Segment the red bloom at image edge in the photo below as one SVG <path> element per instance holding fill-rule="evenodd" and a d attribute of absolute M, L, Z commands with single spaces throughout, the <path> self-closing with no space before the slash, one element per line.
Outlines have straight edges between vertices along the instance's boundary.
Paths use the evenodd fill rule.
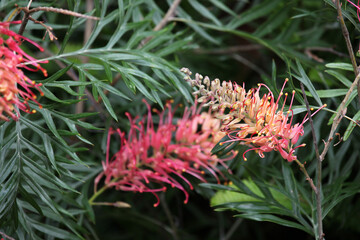
<path fill-rule="evenodd" d="M 200 109 L 195 106 L 189 109 L 185 109 L 184 115 L 182 119 L 178 120 L 177 124 L 173 123 L 174 110 L 172 110 L 170 103 L 167 103 L 165 110 L 161 112 L 154 110 L 159 115 L 159 122 L 156 130 L 154 126 L 150 106 L 144 99 L 144 101 L 148 108 L 148 114 L 146 124 L 142 118 L 139 122 L 138 117 L 132 118 L 127 112 L 126 114 L 130 121 L 131 128 L 126 139 L 125 133 L 119 130 L 110 129 L 108 134 L 106 162 L 102 162 L 104 171 L 95 179 L 95 189 L 100 180 L 105 176 L 105 185 L 108 187 L 115 187 L 117 190 L 139 192 L 140 193 L 149 192 L 155 195 L 157 201 L 154 205 L 155 207 L 159 205 L 160 201 L 157 193 L 166 191 L 165 183 L 174 188 L 180 189 L 185 195 L 185 199 L 184 204 L 188 202 L 189 194 L 180 182 L 181 181 L 185 182 L 192 191 L 193 186 L 186 177 L 185 173 L 194 177 L 203 182 L 207 182 L 203 176 L 206 170 L 210 173 L 218 180 L 217 173 L 222 174 L 216 165 L 220 164 L 227 168 L 223 161 L 231 159 L 236 153 L 232 152 L 224 159 L 220 159 L 216 156 L 211 154 L 211 150 L 215 145 L 225 134 L 220 131 L 220 121 L 214 118 L 208 113 L 199 113 Z M 120 149 L 109 161 L 110 136 L 116 133 L 120 136 Z M 158 184 L 150 185 L 150 182 Z"/>
<path fill-rule="evenodd" d="M 30 111 L 30 108 L 28 102 L 30 100 L 38 104 L 41 109 L 41 105 L 36 100 L 36 95 L 32 92 L 31 88 L 36 88 L 42 96 L 44 94 L 38 89 L 42 84 L 37 84 L 25 75 L 21 68 L 32 71 L 36 71 L 41 70 L 45 77 L 47 74 L 46 70 L 41 67 L 37 60 L 24 52 L 20 47 L 23 40 L 30 43 L 36 47 L 41 51 L 44 51 L 39 45 L 29 39 L 22 36 L 10 30 L 9 29 L 10 24 L 20 24 L 22 21 L 14 21 L 12 22 L 0 22 L 0 120 L 8 121 L 9 120 L 8 116 L 15 120 L 19 119 L 18 109 L 30 113 L 37 112 L 34 110 Z M 48 61 L 42 61 L 39 63 L 45 63 Z"/>

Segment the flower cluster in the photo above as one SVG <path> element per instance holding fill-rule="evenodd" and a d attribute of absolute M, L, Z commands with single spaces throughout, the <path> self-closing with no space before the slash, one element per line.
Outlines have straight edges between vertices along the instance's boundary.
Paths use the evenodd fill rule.
<path fill-rule="evenodd" d="M 29 113 L 34 113 L 35 110 L 30 111 L 28 101 L 31 100 L 40 105 L 36 100 L 36 95 L 32 92 L 31 88 L 36 88 L 42 93 L 39 89 L 40 84 L 37 84 L 26 76 L 20 68 L 32 71 L 37 71 L 39 70 L 43 72 L 44 76 L 47 76 L 46 70 L 41 67 L 34 58 L 24 52 L 20 47 L 21 41 L 26 41 L 37 47 L 40 51 L 44 51 L 39 45 L 29 39 L 22 36 L 10 30 L 9 29 L 10 24 L 18 24 L 22 21 L 16 21 L 12 22 L 0 22 L 0 119 L 3 120 L 8 121 L 8 116 L 15 120 L 18 120 L 18 109 L 22 110 Z M 4 115 L 6 112 L 7 116 Z"/>
<path fill-rule="evenodd" d="M 156 192 L 166 191 L 164 184 L 168 184 L 183 191 L 185 195 L 185 199 L 184 203 L 187 203 L 189 195 L 185 188 L 180 184 L 179 180 L 184 181 L 192 189 L 194 188 L 186 177 L 185 173 L 205 182 L 203 175 L 205 169 L 217 178 L 217 173 L 221 173 L 216 164 L 220 164 L 227 168 L 223 161 L 233 158 L 234 151 L 225 159 L 221 159 L 216 156 L 211 154 L 211 150 L 215 145 L 225 134 L 220 131 L 220 121 L 211 116 L 209 113 L 200 113 L 200 107 L 194 106 L 189 109 L 185 109 L 183 117 L 174 124 L 174 111 L 168 101 L 164 111 L 160 112 L 156 110 L 159 120 L 157 128 L 154 127 L 153 118 L 149 104 L 144 101 L 148 108 L 148 112 L 147 119 L 143 119 L 139 120 L 138 117 L 132 118 L 127 112 L 126 114 L 130 121 L 131 128 L 126 139 L 125 133 L 119 130 L 109 130 L 108 139 L 106 162 L 103 162 L 103 171 L 95 180 L 95 187 L 105 175 L 105 187 L 114 187 L 119 190 L 138 192 L 148 192 L 153 193 L 156 197 L 158 202 L 153 205 L 155 206 L 159 205 L 159 199 Z M 117 132 L 121 139 L 121 144 L 120 149 L 109 161 L 110 136 Z M 161 187 L 155 188 L 149 185 L 151 182 L 156 183 L 160 183 Z"/>
<path fill-rule="evenodd" d="M 251 148 L 244 152 L 243 158 L 246 160 L 245 154 L 249 151 L 254 150 L 263 158 L 265 152 L 269 152 L 273 150 L 278 151 L 284 159 L 290 162 L 296 159 L 294 152 L 296 148 L 306 146 L 304 144 L 294 147 L 300 136 L 304 134 L 303 125 L 307 120 L 305 115 L 304 120 L 299 124 L 292 125 L 293 115 L 292 104 L 294 99 L 295 91 L 293 91 L 290 105 L 287 111 L 284 113 L 284 107 L 288 94 L 283 92 L 287 79 L 286 79 L 278 97 L 275 101 L 274 95 L 266 85 L 262 84 L 258 84 L 258 88 L 252 88 L 248 92 L 242 87 L 235 83 L 223 81 L 222 83 L 218 78 L 212 81 L 207 77 L 204 77 L 199 74 L 195 74 L 195 79 L 191 78 L 192 72 L 188 69 L 183 67 L 182 71 L 186 74 L 185 80 L 189 81 L 192 86 L 198 87 L 198 91 L 193 94 L 201 96 L 199 101 L 208 103 L 204 105 L 209 105 L 217 118 L 222 120 L 222 126 L 221 130 L 226 132 L 230 139 L 226 142 L 231 142 L 238 141 L 240 144 L 249 146 Z M 260 97 L 260 90 L 264 86 L 269 92 Z M 284 103 L 279 110 L 279 100 L 285 95 Z"/>

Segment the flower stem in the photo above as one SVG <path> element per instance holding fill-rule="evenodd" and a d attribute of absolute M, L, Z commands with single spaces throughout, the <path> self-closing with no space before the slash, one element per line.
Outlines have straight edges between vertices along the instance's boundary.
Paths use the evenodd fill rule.
<path fill-rule="evenodd" d="M 309 117 L 309 121 L 313 138 L 313 141 L 315 149 L 317 165 L 316 171 L 317 175 L 316 183 L 316 187 L 312 185 L 314 185 L 311 179 L 312 187 L 316 195 L 316 202 L 317 218 L 317 222 L 318 238 L 316 239 L 322 240 L 324 235 L 323 231 L 322 216 L 321 192 L 321 187 L 322 175 L 321 177 L 322 169 L 322 162 L 320 158 L 319 149 L 317 143 L 316 133 L 311 115 L 311 111 L 309 105 L 309 103 L 306 96 L 304 88 L 304 86 L 302 83 L 300 84 L 307 110 Z M 304 169 L 306 172 L 305 168 Z"/>
<path fill-rule="evenodd" d="M 310 177 L 304 165 L 305 164 L 303 164 L 297 159 L 293 160 L 299 165 L 300 169 L 304 174 L 306 177 L 306 179 L 309 183 L 314 192 L 317 193 L 317 188 L 314 184 L 312 179 Z"/>
<path fill-rule="evenodd" d="M 104 185 L 101 189 L 93 194 L 93 196 L 88 200 L 90 201 L 88 201 L 90 205 L 96 205 L 94 202 L 95 199 L 100 195 L 107 189 L 110 187 L 108 185 Z"/>

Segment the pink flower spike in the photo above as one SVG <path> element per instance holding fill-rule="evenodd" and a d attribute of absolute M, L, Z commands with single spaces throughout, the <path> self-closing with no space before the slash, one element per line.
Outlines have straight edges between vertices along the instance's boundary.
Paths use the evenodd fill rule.
<path fill-rule="evenodd" d="M 105 185 L 108 187 L 114 187 L 119 190 L 137 192 L 142 193 L 147 192 L 151 193 L 156 197 L 157 201 L 153 206 L 158 206 L 160 202 L 157 193 L 166 190 L 165 184 L 180 190 L 184 193 L 185 197 L 184 203 L 188 202 L 189 196 L 188 192 L 180 182 L 184 182 L 192 190 L 193 186 L 187 176 L 192 176 L 203 182 L 207 181 L 200 175 L 204 174 L 203 168 L 208 171 L 219 181 L 217 174 L 222 172 L 217 168 L 218 163 L 227 168 L 224 161 L 230 160 L 234 156 L 235 152 L 230 152 L 226 159 L 220 159 L 216 156 L 211 154 L 211 150 L 215 145 L 225 134 L 220 132 L 220 120 L 215 119 L 210 113 L 200 113 L 201 106 L 199 107 L 195 104 L 193 107 L 185 109 L 182 118 L 177 121 L 177 125 L 174 121 L 174 111 L 169 101 L 163 111 L 153 110 L 159 117 L 159 121 L 156 128 L 153 119 L 151 107 L 145 100 L 148 111 L 147 115 L 142 118 L 137 117 L 133 118 L 129 113 L 125 113 L 129 120 L 130 124 L 130 129 L 125 139 L 125 133 L 119 130 L 110 129 L 107 138 L 107 148 L 106 159 L 103 163 L 103 171 L 95 180 L 95 189 L 97 189 L 100 179 L 105 177 Z M 110 159 L 110 137 L 116 133 L 120 135 L 120 147 L 117 153 Z M 159 185 L 162 187 L 153 188 Z"/>
<path fill-rule="evenodd" d="M 246 92 L 244 88 L 236 84 L 230 84 L 225 81 L 221 82 L 217 79 L 210 81 L 208 77 L 202 78 L 200 74 L 196 74 L 194 79 L 192 79 L 190 70 L 184 67 L 181 71 L 186 74 L 184 79 L 199 88 L 199 91 L 194 92 L 195 95 L 199 95 L 205 105 L 209 105 L 212 111 L 217 118 L 221 120 L 222 129 L 230 139 L 222 143 L 237 142 L 242 145 L 246 145 L 250 148 L 244 152 L 243 157 L 246 162 L 245 154 L 250 151 L 255 151 L 262 159 L 265 152 L 278 151 L 283 158 L 290 162 L 296 159 L 295 153 L 295 149 L 304 145 L 294 146 L 298 141 L 299 137 L 304 134 L 303 125 L 307 120 L 307 114 L 300 124 L 292 125 L 293 120 L 292 107 L 296 91 L 292 91 L 292 95 L 289 108 L 286 113 L 283 113 L 288 95 L 284 90 L 288 79 L 284 80 L 279 96 L 275 101 L 274 95 L 266 85 L 259 83 L 257 88 L 253 88 Z M 264 86 L 269 91 L 260 98 L 260 88 Z M 284 104 L 279 107 L 279 100 L 284 96 Z M 323 106 L 316 111 L 311 115 L 316 114 Z"/>

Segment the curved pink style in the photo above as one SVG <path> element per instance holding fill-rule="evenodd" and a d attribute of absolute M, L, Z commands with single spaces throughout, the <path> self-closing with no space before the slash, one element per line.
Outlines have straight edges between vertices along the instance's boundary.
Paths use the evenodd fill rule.
<path fill-rule="evenodd" d="M 42 96 L 43 94 L 39 89 L 42 83 L 38 84 L 28 78 L 20 68 L 24 68 L 27 70 L 36 71 L 40 70 L 47 77 L 47 73 L 45 69 L 41 67 L 37 60 L 24 52 L 20 47 L 22 41 L 26 41 L 37 47 L 40 51 L 44 51 L 39 45 L 29 39 L 22 36 L 10 30 L 9 29 L 10 24 L 18 24 L 22 21 L 15 21 L 13 22 L 0 22 L 0 99 L 0 119 L 7 121 L 9 120 L 8 116 L 15 120 L 19 119 L 18 109 L 22 110 L 29 113 L 37 112 L 34 110 L 30 111 L 28 103 L 29 100 L 33 101 L 41 107 L 41 106 L 36 100 L 36 95 L 32 92 L 31 88 L 36 88 Z M 39 63 L 45 63 L 45 61 Z"/>
<path fill-rule="evenodd" d="M 153 205 L 157 207 L 160 201 L 157 193 L 167 189 L 166 185 L 179 189 L 184 192 L 185 198 L 184 203 L 188 202 L 189 195 L 186 189 L 180 182 L 185 182 L 192 191 L 193 187 L 188 178 L 189 174 L 203 182 L 207 181 L 203 176 L 205 169 L 217 179 L 217 174 L 221 174 L 217 166 L 218 163 L 226 167 L 223 161 L 231 159 L 234 153 L 233 151 L 227 159 L 220 159 L 216 156 L 211 154 L 211 150 L 220 138 L 226 134 L 219 132 L 220 126 L 220 121 L 213 118 L 209 113 L 199 113 L 200 109 L 195 106 L 184 111 L 183 118 L 179 119 L 175 125 L 174 120 L 174 111 L 168 102 L 164 111 L 160 112 L 156 110 L 159 120 L 158 124 L 154 124 L 150 106 L 145 100 L 144 102 L 148 108 L 148 117 L 140 120 L 138 117 L 133 118 L 130 114 L 126 114 L 130 122 L 130 130 L 126 139 L 125 133 L 119 130 L 110 129 L 108 134 L 107 153 L 106 161 L 103 164 L 103 171 L 95 180 L 96 186 L 103 177 L 105 177 L 105 185 L 109 187 L 115 187 L 117 190 L 139 192 L 149 192 L 155 195 L 157 202 Z M 109 158 L 110 153 L 110 137 L 114 134 L 120 135 L 120 149 L 113 157 Z"/>

